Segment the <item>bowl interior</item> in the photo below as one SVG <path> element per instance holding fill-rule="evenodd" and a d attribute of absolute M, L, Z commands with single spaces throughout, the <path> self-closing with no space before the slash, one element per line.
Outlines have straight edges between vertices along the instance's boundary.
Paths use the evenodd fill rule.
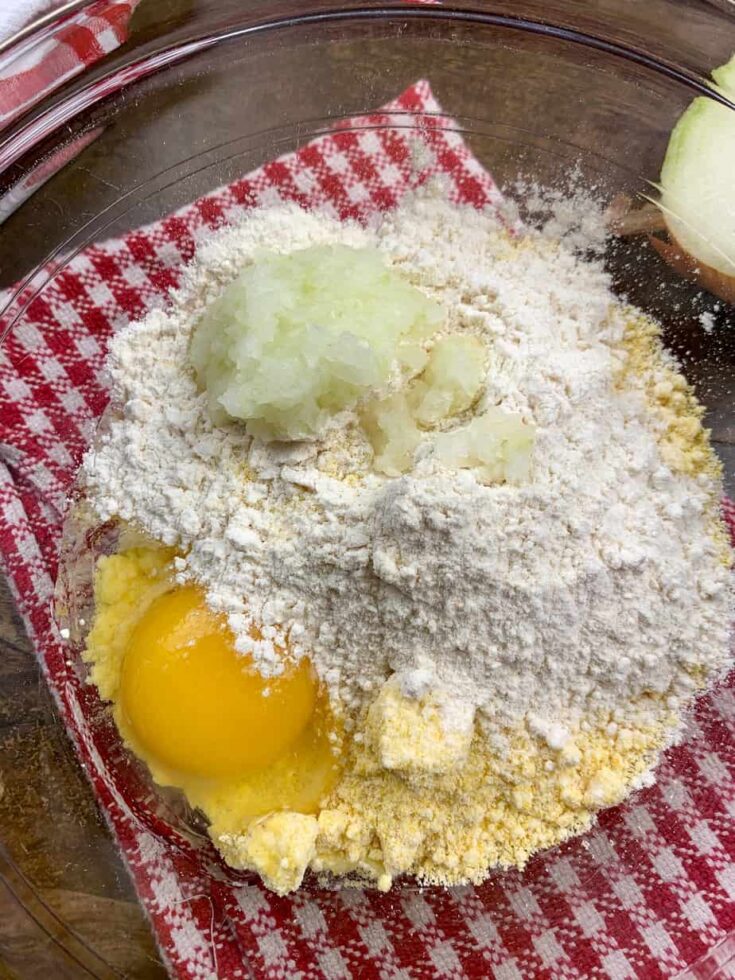
<path fill-rule="evenodd" d="M 84 249 L 157 220 L 338 127 L 360 140 L 376 135 L 380 143 L 425 128 L 426 118 L 404 108 L 384 120 L 375 111 L 420 79 L 428 79 L 439 107 L 430 113 L 432 123 L 464 140 L 476 159 L 508 194 L 515 194 L 519 179 L 564 191 L 582 186 L 606 203 L 625 197 L 635 204 L 656 182 L 672 127 L 692 98 L 704 91 L 698 78 L 684 71 L 673 71 L 636 52 L 512 17 L 416 7 L 338 11 L 260 23 L 233 16 L 218 31 L 170 40 L 157 38 L 127 49 L 72 83 L 16 126 L 1 149 L 0 195 L 10 195 L 45 167 L 45 182 L 5 219 L 0 232 L 1 327 L 11 338 L 38 323 L 34 306 Z M 617 290 L 662 321 L 666 342 L 680 358 L 708 411 L 716 448 L 724 462 L 727 486 L 735 490 L 735 423 L 731 377 L 735 351 L 733 311 L 675 275 L 641 235 L 610 240 L 605 257 Z M 155 833 L 202 857 L 203 866 L 215 879 L 248 880 L 224 867 L 208 844 L 201 821 L 177 797 L 154 788 L 142 767 L 122 749 L 107 711 L 83 683 L 84 675 L 78 660 L 71 665 L 96 748 L 132 811 Z M 78 646 L 84 634 L 80 619 L 89 619 L 89 576 L 63 581 L 60 601 Z M 74 564 L 115 544 L 111 530 L 83 528 L 66 544 Z M 309 885 L 308 898 L 338 912 L 345 899 Z M 406 884 L 396 896 L 382 900 L 385 914 L 421 890 Z M 594 894 L 599 870 L 587 860 L 581 886 Z M 703 313 L 717 325 L 710 334 L 701 329 Z M 445 924 L 460 912 L 448 901 Z M 79 462 L 79 445 L 69 445 L 72 462 Z"/>

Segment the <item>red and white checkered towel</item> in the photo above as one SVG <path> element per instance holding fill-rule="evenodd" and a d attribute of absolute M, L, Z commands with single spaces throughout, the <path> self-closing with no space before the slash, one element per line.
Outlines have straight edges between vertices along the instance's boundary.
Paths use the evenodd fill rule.
<path fill-rule="evenodd" d="M 98 0 L 72 16 L 51 25 L 0 57 L 0 130 L 30 107 L 71 78 L 115 48 L 126 39 L 128 22 L 132 12 L 139 0 Z M 22 26 L 22 21 L 16 20 L 16 26 Z"/>
<path fill-rule="evenodd" d="M 60 14 L 57 20 L 0 56 L 0 132 L 29 109 L 69 80 L 116 48 L 126 40 L 129 18 L 140 0 L 98 0 L 65 18 Z M 0 224 L 33 193 L 96 138 L 102 130 L 98 128 L 85 133 L 50 154 L 11 189 L 0 198 Z M 2 32 L 3 27 L 18 29 L 24 25 L 22 12 L 0 10 L 5 16 L 0 22 L 0 42 L 7 39 Z M 38 14 L 36 3 L 30 3 L 29 17 Z M 39 4 L 45 8 L 59 5 L 52 2 Z"/>
<path fill-rule="evenodd" d="M 294 896 L 278 899 L 248 875 L 220 879 L 209 872 L 218 862 L 212 847 L 197 848 L 167 825 L 139 784 L 137 772 L 121 752 L 111 722 L 100 721 L 96 693 L 79 682 L 52 620 L 50 609 L 64 497 L 107 397 L 101 370 L 107 341 L 114 328 L 162 303 L 202 234 L 237 218 L 259 202 L 283 199 L 361 219 L 395 204 L 410 186 L 439 171 L 448 176 L 453 198 L 480 206 L 498 201 L 498 190 L 439 109 L 426 82 L 420 82 L 375 116 L 339 128 L 151 226 L 85 250 L 59 269 L 13 324 L 0 354 L 0 555 L 61 712 L 126 859 L 170 970 L 180 977 L 379 978 L 487 977 L 624 978 L 673 977 L 708 953 L 710 964 L 730 958 L 735 914 L 735 697 L 726 686 L 698 706 L 689 742 L 667 753 L 656 785 L 603 816 L 593 832 L 532 861 L 525 873 L 501 873 L 482 886 L 444 889 L 398 884 L 389 895 L 353 889 L 326 891 L 310 881 Z M 429 162 L 417 175 L 411 162 L 423 157 Z"/>

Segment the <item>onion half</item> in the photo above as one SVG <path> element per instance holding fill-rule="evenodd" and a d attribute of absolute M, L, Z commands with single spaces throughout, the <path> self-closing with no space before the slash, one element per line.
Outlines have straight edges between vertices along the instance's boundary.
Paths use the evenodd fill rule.
<path fill-rule="evenodd" d="M 671 241 L 650 238 L 651 244 L 675 270 L 730 303 L 735 303 L 735 110 L 706 97 L 697 97 L 681 117 L 671 135 L 661 173 L 659 206 Z M 735 103 L 735 54 L 729 62 L 712 72 L 716 90 Z"/>

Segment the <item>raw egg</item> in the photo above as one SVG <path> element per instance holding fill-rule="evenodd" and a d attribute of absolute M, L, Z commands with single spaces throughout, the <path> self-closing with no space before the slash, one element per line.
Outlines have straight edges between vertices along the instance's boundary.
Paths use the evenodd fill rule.
<path fill-rule="evenodd" d="M 284 649 L 284 671 L 276 677 L 264 678 L 249 656 L 236 652 L 234 638 L 223 616 L 209 609 L 199 588 L 185 587 L 165 593 L 154 600 L 135 625 L 122 664 L 118 705 L 123 726 L 132 744 L 158 768 L 172 773 L 208 779 L 233 779 L 274 764 L 293 747 L 313 717 L 317 696 L 315 675 L 307 658 L 295 662 Z"/>

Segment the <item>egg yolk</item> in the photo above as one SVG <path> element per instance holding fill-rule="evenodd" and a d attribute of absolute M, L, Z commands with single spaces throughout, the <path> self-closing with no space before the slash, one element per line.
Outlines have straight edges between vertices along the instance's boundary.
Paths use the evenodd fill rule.
<path fill-rule="evenodd" d="M 285 670 L 275 678 L 264 678 L 255 667 L 251 658 L 235 651 L 234 638 L 224 618 L 209 609 L 200 590 L 186 586 L 156 598 L 136 624 L 122 664 L 119 699 L 122 724 L 132 744 L 169 772 L 207 778 L 233 778 L 273 763 L 291 747 L 308 724 L 315 708 L 316 686 L 313 670 L 306 658 L 295 662 L 283 652 Z"/>

